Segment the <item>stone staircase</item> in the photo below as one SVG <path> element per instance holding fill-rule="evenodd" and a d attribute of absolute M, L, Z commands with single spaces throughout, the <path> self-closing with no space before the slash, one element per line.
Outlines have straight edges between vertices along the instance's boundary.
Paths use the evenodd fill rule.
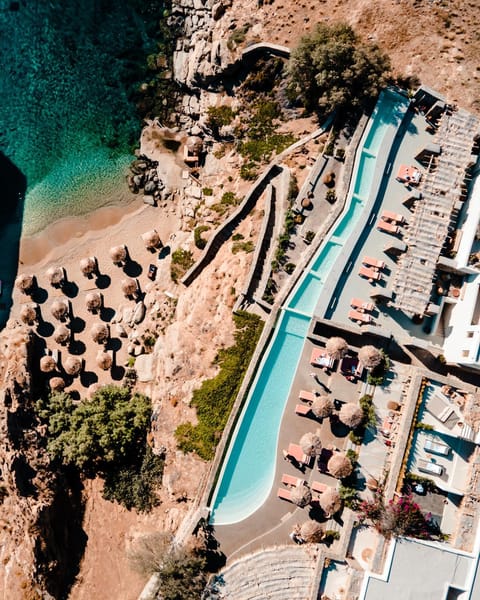
<path fill-rule="evenodd" d="M 312 587 L 315 577 L 316 553 L 311 546 L 293 546 L 271 547 L 243 557 L 225 567 L 221 572 L 216 575 L 210 584 L 208 592 L 203 596 L 204 600 L 218 600 L 223 599 L 250 600 L 309 600 L 312 596 Z"/>

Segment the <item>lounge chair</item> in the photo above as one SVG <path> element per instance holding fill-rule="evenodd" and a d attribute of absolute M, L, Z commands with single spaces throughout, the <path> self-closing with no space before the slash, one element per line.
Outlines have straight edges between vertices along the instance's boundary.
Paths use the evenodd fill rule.
<path fill-rule="evenodd" d="M 300 416 L 308 416 L 311 411 L 311 407 L 308 405 L 301 404 L 297 404 L 295 409 L 295 413 Z"/>
<path fill-rule="evenodd" d="M 316 396 L 314 392 L 310 392 L 305 390 L 301 390 L 299 393 L 299 400 L 301 400 L 305 402 L 312 402 L 315 400 Z"/>
<path fill-rule="evenodd" d="M 330 357 L 325 349 L 316 347 L 311 350 L 312 351 L 310 359 L 310 364 L 313 366 L 318 366 L 326 368 L 333 368 L 334 360 Z"/>
<path fill-rule="evenodd" d="M 426 439 L 424 445 L 424 449 L 428 452 L 432 452 L 432 453 L 444 456 L 448 456 L 450 452 L 450 446 L 446 444 L 429 439 Z"/>
<path fill-rule="evenodd" d="M 418 460 L 418 470 L 422 472 L 436 475 L 441 476 L 444 470 L 443 466 L 433 462 L 424 460 Z"/>
<path fill-rule="evenodd" d="M 400 214 L 391 211 L 385 210 L 381 213 L 381 218 L 386 221 L 391 221 L 395 224 L 401 224 L 405 221 L 404 217 Z"/>
<path fill-rule="evenodd" d="M 356 310 L 351 309 L 348 313 L 348 318 L 356 322 L 361 324 L 364 323 L 373 323 L 373 319 L 371 315 L 366 314 Z"/>
<path fill-rule="evenodd" d="M 327 490 L 329 486 L 323 483 L 315 481 L 314 480 L 311 484 L 311 490 L 318 493 L 322 493 L 326 491 Z"/>
<path fill-rule="evenodd" d="M 363 256 L 362 263 L 368 267 L 372 267 L 376 269 L 383 269 L 385 266 L 385 262 L 382 260 L 367 256 Z"/>
<path fill-rule="evenodd" d="M 370 281 L 377 281 L 381 279 L 381 274 L 373 269 L 363 266 L 361 266 L 358 273 L 361 277 L 365 277 L 366 278 Z"/>
<path fill-rule="evenodd" d="M 294 476 L 287 474 L 282 474 L 282 478 L 281 480 L 282 484 L 293 487 L 297 487 L 303 485 L 305 482 L 305 480 L 299 477 Z"/>
<path fill-rule="evenodd" d="M 311 458 L 304 453 L 302 449 L 298 444 L 290 443 L 287 452 L 287 456 L 294 458 L 297 462 L 306 465 L 310 464 Z"/>
<path fill-rule="evenodd" d="M 400 228 L 398 226 L 383 220 L 384 219 L 380 219 L 377 223 L 376 227 L 381 231 L 393 234 L 397 234 L 400 232 Z"/>
<path fill-rule="evenodd" d="M 350 306 L 355 309 L 362 311 L 373 311 L 374 309 L 374 304 L 371 302 L 367 302 L 361 299 L 357 298 L 352 298 L 350 302 Z"/>
<path fill-rule="evenodd" d="M 291 502 L 292 502 L 291 493 L 290 489 L 284 488 L 278 488 L 277 493 L 277 497 L 284 500 Z"/>

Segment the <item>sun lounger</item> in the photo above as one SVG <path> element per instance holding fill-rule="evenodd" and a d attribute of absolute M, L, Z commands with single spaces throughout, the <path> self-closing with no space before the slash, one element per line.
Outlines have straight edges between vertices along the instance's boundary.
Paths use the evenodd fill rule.
<path fill-rule="evenodd" d="M 381 218 L 386 221 L 391 221 L 395 223 L 393 224 L 400 224 L 404 223 L 404 217 L 400 214 L 391 211 L 385 210 L 381 213 Z"/>
<path fill-rule="evenodd" d="M 453 407 L 447 406 L 437 415 L 435 415 L 439 421 L 443 423 L 447 421 L 454 411 Z"/>
<path fill-rule="evenodd" d="M 310 359 L 310 364 L 313 366 L 318 366 L 326 368 L 333 368 L 334 361 L 328 354 L 324 348 L 314 347 L 312 351 Z"/>
<path fill-rule="evenodd" d="M 416 167 L 412 166 L 405 165 L 401 165 L 398 172 L 397 176 L 397 180 L 403 183 L 412 185 L 416 185 L 421 181 L 422 174 Z"/>
<path fill-rule="evenodd" d="M 293 487 L 296 487 L 300 486 L 304 484 L 305 480 L 299 477 L 287 474 L 283 474 L 281 480 L 282 484 Z"/>
<path fill-rule="evenodd" d="M 367 256 L 363 256 L 362 263 L 368 267 L 372 267 L 378 269 L 382 269 L 385 267 L 385 263 L 383 260 L 379 260 L 375 258 Z"/>
<path fill-rule="evenodd" d="M 381 231 L 394 234 L 398 234 L 400 230 L 398 226 L 388 222 L 381 219 L 377 222 L 377 228 Z"/>
<path fill-rule="evenodd" d="M 445 456 L 448 456 L 450 452 L 450 447 L 446 444 L 429 439 L 427 439 L 424 444 L 424 448 L 426 451 Z"/>
<path fill-rule="evenodd" d="M 298 444 L 290 443 L 287 452 L 287 456 L 292 457 L 298 462 L 302 464 L 306 464 L 306 465 L 310 463 L 311 458 L 304 453 L 302 449 Z"/>
<path fill-rule="evenodd" d="M 327 490 L 329 486 L 323 483 L 315 481 L 314 480 L 311 484 L 311 490 L 318 493 L 322 493 L 326 491 Z"/>
<path fill-rule="evenodd" d="M 373 323 L 373 319 L 371 315 L 366 314 L 356 310 L 351 309 L 348 313 L 348 318 L 358 323 Z"/>
<path fill-rule="evenodd" d="M 297 404 L 295 409 L 295 413 L 298 415 L 303 416 L 308 416 L 311 411 L 311 407 L 308 405 L 301 404 Z"/>
<path fill-rule="evenodd" d="M 422 472 L 437 475 L 439 476 L 443 474 L 443 466 L 433 462 L 424 460 L 418 460 L 418 470 Z"/>
<path fill-rule="evenodd" d="M 377 281 L 381 279 L 381 276 L 379 272 L 367 267 L 363 266 L 361 266 L 359 270 L 359 275 L 368 279 L 368 280 Z"/>
<path fill-rule="evenodd" d="M 350 302 L 350 306 L 355 309 L 363 311 L 370 311 L 374 310 L 374 304 L 371 302 L 367 302 L 361 299 L 357 298 L 352 298 Z"/>
<path fill-rule="evenodd" d="M 278 488 L 277 493 L 277 497 L 284 500 L 291 502 L 292 502 L 291 493 L 292 492 L 288 489 L 284 488 Z"/>
<path fill-rule="evenodd" d="M 314 401 L 316 397 L 315 393 L 304 390 L 299 391 L 299 400 L 301 400 L 305 402 L 312 402 Z"/>

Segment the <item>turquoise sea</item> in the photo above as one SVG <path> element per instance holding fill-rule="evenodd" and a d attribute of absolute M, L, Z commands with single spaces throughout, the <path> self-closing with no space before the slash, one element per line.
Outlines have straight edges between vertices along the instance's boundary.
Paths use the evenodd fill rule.
<path fill-rule="evenodd" d="M 162 3 L 154 0 L 0 0 L 0 150 L 25 176 L 27 185 L 23 219 L 22 234 L 32 234 L 53 221 L 66 216 L 83 214 L 104 204 L 127 202 L 130 198 L 125 181 L 125 175 L 133 146 L 138 139 L 140 123 L 132 96 L 142 79 L 147 55 L 156 49 L 159 33 L 158 18 L 163 10 Z M 0 186 L 6 183 L 0 172 Z"/>

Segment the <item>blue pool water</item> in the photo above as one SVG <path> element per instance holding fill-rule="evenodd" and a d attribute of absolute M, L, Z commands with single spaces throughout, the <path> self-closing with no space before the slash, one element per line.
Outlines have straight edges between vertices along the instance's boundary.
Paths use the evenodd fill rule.
<path fill-rule="evenodd" d="M 213 500 L 211 522 L 217 525 L 236 523 L 248 517 L 264 503 L 273 484 L 279 427 L 304 344 L 304 340 L 322 288 L 338 257 L 346 240 L 357 223 L 370 190 L 376 159 L 371 154 L 373 148 L 378 150 L 389 126 L 394 125 L 406 109 L 407 101 L 397 94 L 387 91 L 381 95 L 365 138 L 370 145 L 368 153 L 361 153 L 354 172 L 355 182 L 353 189 L 362 192 L 349 195 L 345 209 L 331 235 L 321 246 L 310 267 L 295 287 L 287 301 L 272 339 L 261 363 L 244 408 L 233 436 L 233 440 L 222 468 Z"/>

